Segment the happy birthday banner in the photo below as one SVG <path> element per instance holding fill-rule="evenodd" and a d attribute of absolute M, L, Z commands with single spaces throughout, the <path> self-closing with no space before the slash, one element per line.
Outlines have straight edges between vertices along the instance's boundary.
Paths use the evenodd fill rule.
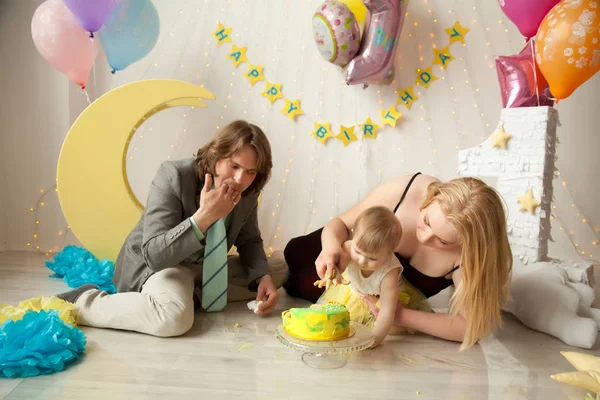
<path fill-rule="evenodd" d="M 428 89 L 432 83 L 438 79 L 432 69 L 434 65 L 439 65 L 443 71 L 455 58 L 450 52 L 450 45 L 459 42 L 465 45 L 464 38 L 469 30 L 456 21 L 453 26 L 445 30 L 449 37 L 449 44 L 443 48 L 433 48 L 434 56 L 433 64 L 423 69 L 417 68 L 415 85 L 421 85 L 424 89 Z M 346 146 L 358 139 L 355 128 L 359 127 L 358 133 L 365 138 L 375 139 L 380 128 L 374 121 L 375 118 L 370 117 L 363 123 L 347 127 L 340 125 L 339 133 L 334 135 L 330 122 L 314 122 L 314 128 L 311 135 L 324 144 L 331 138 L 339 140 Z M 278 99 L 283 99 L 286 105 L 279 111 L 295 122 L 298 116 L 305 115 L 301 107 L 301 99 L 291 100 L 283 96 L 282 83 L 274 83 L 270 81 L 266 81 L 265 90 L 260 94 L 269 100 L 270 104 L 274 104 Z M 409 111 L 412 106 L 420 98 L 415 95 L 412 85 L 406 88 L 398 88 L 396 92 L 398 96 L 396 103 L 389 108 L 380 111 L 381 119 L 379 124 L 395 127 L 402 115 L 397 109 L 397 104 L 404 104 Z M 247 47 L 239 47 L 232 43 L 231 51 L 227 54 L 227 58 L 231 60 L 236 68 L 242 63 L 248 63 L 248 69 L 244 76 L 253 87 L 258 81 L 265 81 L 265 77 L 263 73 L 263 65 L 256 65 L 249 62 L 246 56 Z M 227 28 L 219 21 L 217 29 L 211 35 L 216 39 L 219 46 L 225 43 L 231 43 L 231 36 L 232 28 Z"/>

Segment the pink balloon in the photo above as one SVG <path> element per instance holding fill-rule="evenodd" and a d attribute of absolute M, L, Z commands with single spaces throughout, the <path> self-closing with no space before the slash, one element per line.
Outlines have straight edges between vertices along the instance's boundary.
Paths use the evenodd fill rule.
<path fill-rule="evenodd" d="M 340 66 L 346 65 L 358 53 L 360 42 L 360 31 L 359 26 L 354 15 L 351 11 L 345 4 L 335 0 L 327 0 L 320 5 L 313 16 L 312 23 L 315 44 L 320 53 L 327 61 Z"/>
<path fill-rule="evenodd" d="M 500 56 L 496 57 L 496 66 L 501 92 L 503 107 L 508 108 L 543 106 L 553 106 L 554 102 L 551 97 L 548 84 L 541 72 L 534 58 L 535 50 L 535 42 L 531 39 L 519 54 L 512 56 Z"/>
<path fill-rule="evenodd" d="M 394 61 L 397 44 L 402 28 L 409 0 L 362 0 L 368 11 L 365 21 L 365 28 L 360 48 L 356 57 L 350 61 L 346 69 L 346 84 L 352 84 L 390 84 L 394 78 Z"/>
<path fill-rule="evenodd" d="M 546 15 L 561 0 L 498 0 L 500 7 L 507 16 L 517 27 L 523 36 L 530 38 L 535 36 L 542 21 Z"/>
<path fill-rule="evenodd" d="M 80 26 L 76 18 L 65 5 L 62 0 L 46 0 L 38 7 L 33 16 L 31 26 L 33 41 L 40 54 L 55 68 L 64 74 L 74 83 L 84 88 L 98 50 L 99 44 L 94 42 L 89 38 L 89 34 L 84 28 Z"/>

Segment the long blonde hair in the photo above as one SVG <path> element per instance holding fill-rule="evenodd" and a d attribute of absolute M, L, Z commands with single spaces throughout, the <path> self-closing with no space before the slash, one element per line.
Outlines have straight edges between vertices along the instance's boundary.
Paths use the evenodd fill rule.
<path fill-rule="evenodd" d="M 464 350 L 479 341 L 502 324 L 501 312 L 509 298 L 508 287 L 512 269 L 513 260 L 506 229 L 506 218 L 501 197 L 493 188 L 476 178 L 458 178 L 445 183 L 435 182 L 429 185 L 422 210 L 436 200 L 459 235 L 462 245 L 460 270 L 462 279 L 452 296 L 450 314 L 456 316 L 458 311 L 464 308 L 466 312 L 466 330 L 460 350 Z"/>

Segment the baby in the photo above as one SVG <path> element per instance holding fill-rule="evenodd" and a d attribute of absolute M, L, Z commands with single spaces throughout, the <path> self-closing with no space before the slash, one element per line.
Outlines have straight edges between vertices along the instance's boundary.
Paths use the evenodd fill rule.
<path fill-rule="evenodd" d="M 396 308 L 399 298 L 399 283 L 402 267 L 394 252 L 400 241 L 402 233 L 401 225 L 391 210 L 379 206 L 366 209 L 357 217 L 353 231 L 353 238 L 345 242 L 341 248 L 350 255 L 350 262 L 346 267 L 344 271 L 334 272 L 335 276 L 328 276 L 322 281 L 318 281 L 314 284 L 321 286 L 325 285 L 327 289 L 316 303 L 325 303 L 331 300 L 344 304 L 348 308 L 351 320 L 372 327 L 372 332 L 376 340 L 371 347 L 376 347 L 385 339 L 391 328 L 395 318 Z M 375 320 L 363 298 L 369 295 L 379 296 L 380 312 Z"/>

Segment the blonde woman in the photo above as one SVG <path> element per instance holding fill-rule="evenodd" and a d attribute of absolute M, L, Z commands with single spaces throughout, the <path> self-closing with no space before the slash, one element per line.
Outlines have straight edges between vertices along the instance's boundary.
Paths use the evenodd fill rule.
<path fill-rule="evenodd" d="M 456 287 L 449 314 L 431 313 L 410 309 L 398 304 L 394 321 L 395 325 L 449 340 L 462 342 L 461 350 L 468 348 L 493 331 L 501 322 L 501 310 L 506 300 L 508 284 L 512 267 L 512 256 L 506 232 L 506 219 L 501 199 L 493 188 L 474 178 L 459 178 L 443 183 L 432 177 L 418 173 L 412 176 L 399 177 L 382 184 L 352 208 L 330 221 L 324 228 L 305 236 L 292 239 L 286 247 L 284 254 L 290 270 L 290 276 L 284 287 L 290 295 L 316 301 L 324 290 L 312 285 L 315 280 L 348 263 L 341 246 L 349 237 L 358 215 L 368 207 L 383 206 L 393 210 L 402 227 L 403 235 L 395 250 L 395 254 L 403 266 L 403 277 L 428 298 L 452 285 Z M 370 305 L 376 314 L 375 299 L 370 298 Z"/>

